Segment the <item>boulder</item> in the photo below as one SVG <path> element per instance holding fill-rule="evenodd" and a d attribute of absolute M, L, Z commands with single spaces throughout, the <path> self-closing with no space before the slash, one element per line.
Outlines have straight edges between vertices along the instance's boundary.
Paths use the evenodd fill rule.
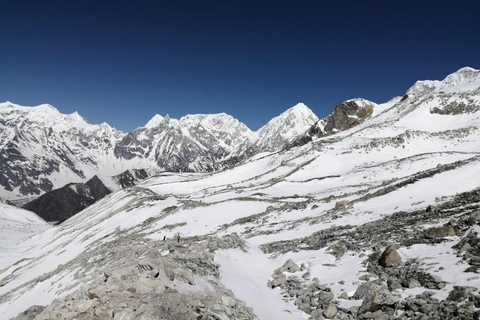
<path fill-rule="evenodd" d="M 340 209 L 346 207 L 346 205 L 350 202 L 346 200 L 343 200 L 341 201 L 336 202 L 335 207 L 335 209 Z"/>
<path fill-rule="evenodd" d="M 384 306 L 390 306 L 395 304 L 398 300 L 380 280 L 377 280 L 365 283 L 358 287 L 354 295 L 353 294 L 353 299 L 362 299 L 364 300 L 361 306 L 360 305 L 359 313 L 372 312 L 380 309 Z"/>
<path fill-rule="evenodd" d="M 286 261 L 282 267 L 276 270 L 275 269 L 275 273 L 284 272 L 288 272 L 292 273 L 300 271 L 300 267 L 294 262 L 290 259 Z"/>
<path fill-rule="evenodd" d="M 385 268 L 388 268 L 397 266 L 401 264 L 402 260 L 400 256 L 396 250 L 395 246 L 391 245 L 384 250 L 384 251 L 380 257 L 379 262 L 379 264 Z"/>
<path fill-rule="evenodd" d="M 277 287 L 281 287 L 286 284 L 287 279 L 285 274 L 284 274 L 281 272 L 277 272 L 272 275 L 273 279 L 271 282 L 271 287 L 273 288 Z"/>
<path fill-rule="evenodd" d="M 325 309 L 323 313 L 323 314 L 327 319 L 331 319 L 335 317 L 335 316 L 338 312 L 337 306 L 335 304 L 331 303 L 329 303 Z"/>
<path fill-rule="evenodd" d="M 348 249 L 346 243 L 342 241 L 341 241 L 331 245 L 329 248 L 333 253 L 337 259 L 341 258 L 346 252 Z"/>
<path fill-rule="evenodd" d="M 456 236 L 456 232 L 455 231 L 451 225 L 447 225 L 447 226 L 436 227 L 428 229 L 425 233 L 426 237 L 431 239 L 440 238 L 451 236 Z"/>
<path fill-rule="evenodd" d="M 349 298 L 349 297 L 347 292 L 342 292 L 342 293 L 339 297 L 339 299 L 343 299 L 348 300 Z"/>

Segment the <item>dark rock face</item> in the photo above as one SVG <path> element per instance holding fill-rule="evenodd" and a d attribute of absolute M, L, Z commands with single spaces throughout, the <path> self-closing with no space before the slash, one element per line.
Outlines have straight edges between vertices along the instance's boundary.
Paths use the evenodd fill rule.
<path fill-rule="evenodd" d="M 332 112 L 326 119 L 326 123 L 324 127 L 324 134 L 331 134 L 339 131 L 343 131 L 351 128 L 363 122 L 367 119 L 370 118 L 373 112 L 373 104 L 369 104 L 362 106 L 355 100 L 348 101 L 342 102 L 336 106 Z"/>
<path fill-rule="evenodd" d="M 304 145 L 312 141 L 314 137 L 321 137 L 331 135 L 355 127 L 371 117 L 373 113 L 374 104 L 366 100 L 360 99 L 353 99 L 355 100 L 350 100 L 339 103 L 327 117 L 314 123 L 303 135 L 301 135 L 286 145 L 284 149 L 288 149 Z"/>
<path fill-rule="evenodd" d="M 147 178 L 150 176 L 148 172 L 144 169 L 140 169 L 138 170 L 134 170 L 132 171 L 128 170 L 120 174 L 115 177 L 119 185 L 123 188 L 125 188 L 133 186 L 137 184 L 138 182 Z"/>
<path fill-rule="evenodd" d="M 26 204 L 22 208 L 29 210 L 34 212 L 48 222 L 61 222 L 65 220 L 109 194 L 111 192 L 96 175 L 84 184 L 82 183 L 71 183 L 59 189 L 53 190 Z"/>
<path fill-rule="evenodd" d="M 34 200 L 25 204 L 22 208 L 32 211 L 44 219 L 48 222 L 56 222 L 60 223 L 101 199 L 112 192 L 96 175 L 85 183 L 72 183 L 58 189 L 48 192 Z M 151 176 L 150 172 L 144 169 L 128 170 L 112 178 L 120 188 L 126 188 L 134 186 L 139 182 Z"/>
<path fill-rule="evenodd" d="M 54 161 L 44 160 L 46 161 L 36 160 L 35 167 L 31 167 L 25 164 L 29 161 L 23 156 L 14 143 L 10 143 L 0 151 L 0 184 L 7 190 L 11 191 L 18 187 L 22 194 L 38 194 L 52 190 L 53 184 L 43 176 L 50 174 L 54 171 L 58 171 L 59 164 Z"/>

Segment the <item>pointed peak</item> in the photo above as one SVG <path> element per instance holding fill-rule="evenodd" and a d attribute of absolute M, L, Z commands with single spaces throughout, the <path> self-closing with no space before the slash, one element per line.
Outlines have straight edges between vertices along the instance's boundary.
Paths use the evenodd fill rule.
<path fill-rule="evenodd" d="M 147 123 L 144 127 L 150 129 L 159 125 L 165 118 L 158 114 L 155 114 Z M 167 116 L 168 118 L 168 115 Z"/>
<path fill-rule="evenodd" d="M 311 110 L 302 102 L 300 102 L 298 103 L 292 107 L 287 110 L 287 111 L 292 110 Z"/>
<path fill-rule="evenodd" d="M 76 111 L 72 113 L 68 115 L 67 115 L 66 119 L 69 121 L 74 122 L 81 122 L 88 123 L 85 118 L 84 118 Z"/>
<path fill-rule="evenodd" d="M 280 115 L 273 119 L 280 118 L 288 117 L 305 118 L 314 118 L 318 119 L 314 112 L 307 106 L 304 103 L 300 102 L 288 109 Z"/>

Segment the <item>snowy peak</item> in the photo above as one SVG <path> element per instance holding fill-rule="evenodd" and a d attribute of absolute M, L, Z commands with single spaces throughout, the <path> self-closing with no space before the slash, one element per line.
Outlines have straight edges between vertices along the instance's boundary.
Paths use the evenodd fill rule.
<path fill-rule="evenodd" d="M 155 114 L 151 119 L 144 127 L 148 129 L 150 129 L 159 125 L 164 119 L 165 118 L 158 114 Z"/>
<path fill-rule="evenodd" d="M 297 124 L 301 126 L 305 124 L 311 124 L 312 120 L 314 122 L 318 121 L 318 117 L 314 114 L 312 110 L 305 105 L 305 104 L 300 102 L 296 105 L 288 109 L 283 113 L 279 116 L 272 119 L 265 127 L 272 123 L 278 123 L 282 122 L 285 123 L 287 122 L 293 125 Z M 263 129 L 262 127 L 259 131 Z"/>
<path fill-rule="evenodd" d="M 413 95 L 420 95 L 432 92 L 434 91 L 440 86 L 441 82 L 436 80 L 432 81 L 433 80 L 423 80 L 421 81 L 417 81 L 406 93 L 408 96 Z"/>
<path fill-rule="evenodd" d="M 476 90 L 480 85 L 480 71 L 469 67 L 465 67 L 449 75 L 443 81 L 433 80 L 418 81 L 405 93 L 408 95 L 413 95 L 417 96 L 434 92 L 458 92 Z"/>
<path fill-rule="evenodd" d="M 274 151 L 279 150 L 286 146 L 292 139 L 302 134 L 318 121 L 318 117 L 303 103 L 298 103 L 298 104 L 290 108 L 280 115 L 272 119 L 264 126 L 257 131 L 258 136 L 258 140 L 256 144 L 259 149 L 265 151 Z"/>
<path fill-rule="evenodd" d="M 442 81 L 438 89 L 443 90 L 455 87 L 457 90 L 455 91 L 467 91 L 475 89 L 480 86 L 480 71 L 469 67 L 465 67 L 460 69 L 456 72 L 449 75 Z"/>
<path fill-rule="evenodd" d="M 84 118 L 76 111 L 72 113 L 68 115 L 67 115 L 65 119 L 70 122 L 74 123 L 77 122 L 87 124 L 89 124 L 89 122 Z"/>
<path fill-rule="evenodd" d="M 81 126 L 85 128 L 89 127 L 92 129 L 97 126 L 92 125 L 76 111 L 70 114 L 61 114 L 56 108 L 49 104 L 43 104 L 36 106 L 29 107 L 25 106 L 21 106 L 7 101 L 8 102 L 0 103 L 0 113 L 7 123 L 15 123 L 17 124 L 25 122 L 32 123 L 36 123 L 43 126 L 51 127 L 55 129 L 64 129 L 63 125 Z"/>

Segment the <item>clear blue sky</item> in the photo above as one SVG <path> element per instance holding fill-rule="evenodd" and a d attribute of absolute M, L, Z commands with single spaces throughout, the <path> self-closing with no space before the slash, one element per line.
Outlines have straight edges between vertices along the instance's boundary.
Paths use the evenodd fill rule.
<path fill-rule="evenodd" d="M 480 0 L 432 1 L 297 1 L 133 1 L 82 0 L 56 1 L 0 0 L 0 101 L 8 100 L 23 105 L 52 104 L 63 113 L 77 111 L 92 123 L 106 122 L 123 131 L 130 131 L 144 124 L 156 113 L 177 118 L 190 113 L 212 113 L 227 112 L 255 130 L 272 118 L 298 102 L 304 102 L 320 117 L 326 116 L 339 101 L 361 97 L 380 103 L 402 94 L 418 79 L 440 79 L 464 66 L 480 68 Z"/>

